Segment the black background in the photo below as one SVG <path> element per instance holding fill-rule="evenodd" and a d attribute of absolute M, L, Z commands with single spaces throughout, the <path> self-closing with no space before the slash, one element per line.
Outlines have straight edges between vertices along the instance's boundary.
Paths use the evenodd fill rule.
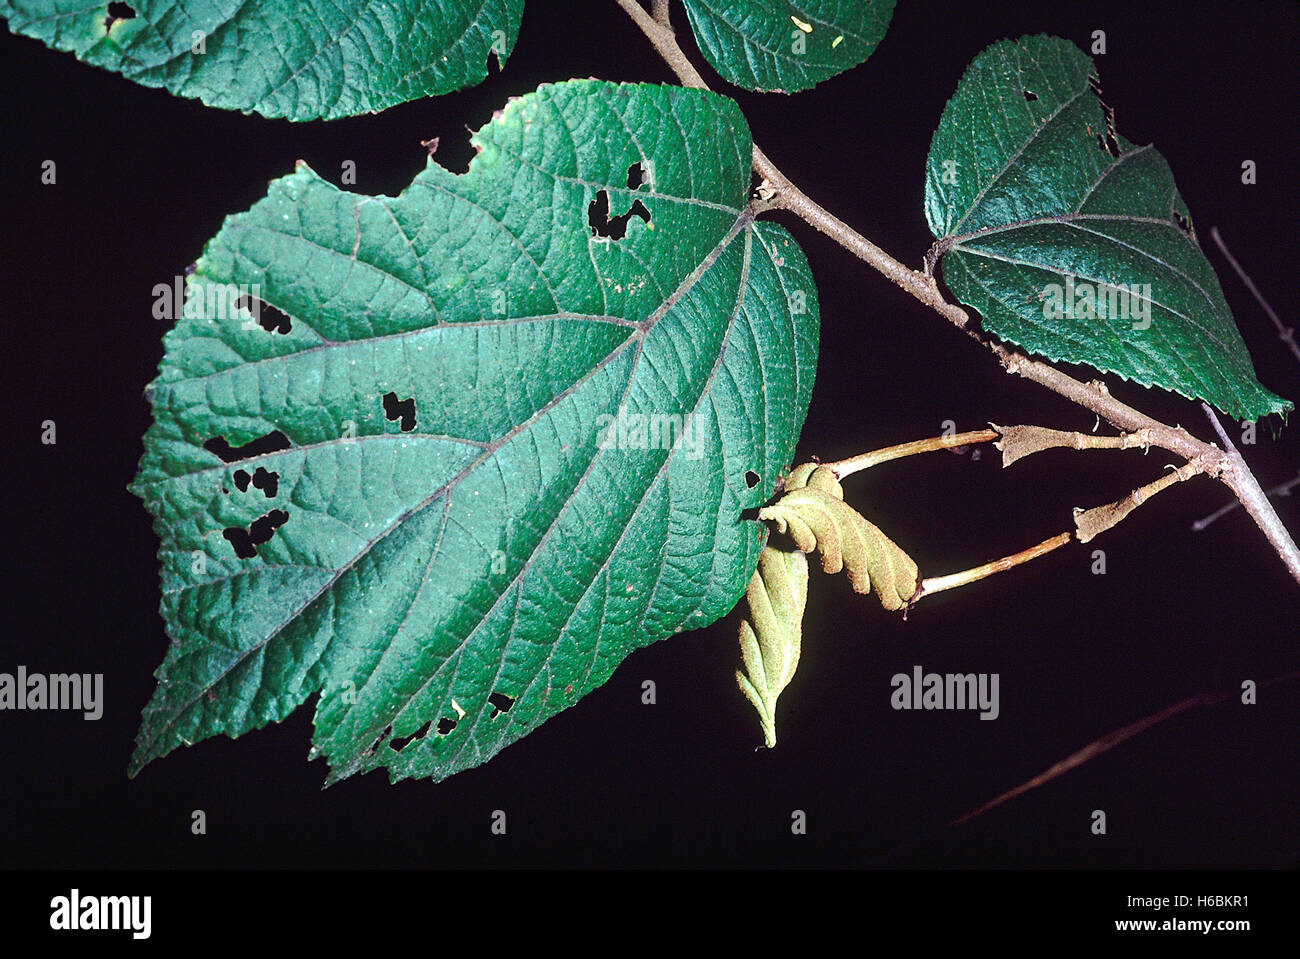
<path fill-rule="evenodd" d="M 943 824 L 1109 731 L 1192 694 L 1222 692 L 1297 669 L 1297 587 L 1240 509 L 1198 534 L 1189 525 L 1228 500 L 1225 488 L 1202 478 L 1167 492 L 1087 548 L 1075 544 L 1025 568 L 925 601 L 905 624 L 851 593 L 842 578 L 815 578 L 799 674 L 781 700 L 780 746 L 765 752 L 751 709 L 735 689 L 735 617 L 631 655 L 607 685 L 483 766 L 436 784 L 363 776 L 322 792 L 323 764 L 307 764 L 311 706 L 276 727 L 175 752 L 128 781 L 125 765 L 167 641 L 158 612 L 156 541 L 142 505 L 127 492 L 150 416 L 141 391 L 157 370 L 164 324 L 151 318 L 152 288 L 191 264 L 227 214 L 247 209 L 299 157 L 336 183 L 342 161 L 356 161 L 356 192 L 396 194 L 425 163 L 420 140 L 440 136 L 439 163 L 463 171 L 471 153 L 466 139 L 506 98 L 570 76 L 665 82 L 673 78 L 614 2 L 529 1 L 515 55 L 481 87 L 355 119 L 299 125 L 218 111 L 122 80 L 27 39 L 0 34 L 4 144 L 4 542 L 0 578 L 8 591 L 1 670 L 104 672 L 106 712 L 98 723 L 65 713 L 0 713 L 0 865 L 35 867 L 202 866 L 1295 866 L 1300 859 L 1296 750 L 1300 691 L 1295 683 L 1261 690 L 1258 706 L 1227 702 L 1187 712 L 1058 780 L 957 829 Z M 1171 163 L 1265 386 L 1300 400 L 1300 368 L 1207 238 L 1214 224 L 1284 316 L 1292 310 L 1297 139 L 1294 53 L 1300 8 L 1292 3 L 901 3 L 881 48 L 861 67 L 794 98 L 717 88 L 738 98 L 760 145 L 808 193 L 903 260 L 916 265 L 930 242 L 921 207 L 926 149 L 943 107 L 972 56 L 999 38 L 1049 31 L 1088 48 L 1093 29 L 1105 29 L 1109 51 L 1096 62 L 1120 132 L 1138 143 L 1154 141 Z M 806 249 L 821 293 L 823 335 L 818 380 L 798 456 L 830 458 L 990 421 L 1092 430 L 1095 418 L 1034 385 L 1008 377 L 984 351 L 808 227 L 781 216 Z M 1070 507 L 1101 505 L 1160 475 L 1173 457 L 1161 452 L 1045 453 L 1003 472 L 988 450 L 980 457 L 939 453 L 881 467 L 849 482 L 848 497 L 935 574 L 967 567 L 1070 528 Z M 1000 673 L 1002 717 L 891 711 L 889 677 L 912 668 Z M 1300 443 L 1272 423 L 1243 451 L 1267 487 L 1300 468 Z M 1197 404 L 1108 378 L 1114 392 L 1159 418 L 1211 436 Z M 1300 497 L 1278 503 L 1284 522 L 1300 531 Z M 489 834 L 492 810 L 507 811 L 508 836 Z M 1108 835 L 1090 835 L 1090 812 L 1107 812 Z M 42 160 L 57 161 L 57 186 L 40 185 Z M 207 811 L 208 835 L 190 835 L 193 809 Z M 793 809 L 807 811 L 808 835 L 790 835 Z M 1106 551 L 1108 574 L 1090 574 L 1092 547 Z M 40 445 L 44 419 L 57 421 L 58 445 Z M 1240 183 L 1244 159 L 1257 161 L 1258 184 Z M 657 705 L 640 704 L 643 680 L 657 683 Z M 684 45 L 695 56 L 680 6 L 673 7 Z"/>

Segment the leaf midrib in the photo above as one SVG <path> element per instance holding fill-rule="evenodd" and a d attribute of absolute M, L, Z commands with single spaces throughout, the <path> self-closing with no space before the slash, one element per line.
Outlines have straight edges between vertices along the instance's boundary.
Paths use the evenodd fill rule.
<path fill-rule="evenodd" d="M 170 718 L 159 726 L 146 743 L 141 743 L 136 750 L 137 757 L 146 755 L 163 735 L 188 713 L 204 694 L 221 682 L 251 656 L 263 649 L 333 586 L 380 542 L 412 516 L 451 490 L 512 438 L 537 421 L 608 365 L 631 343 L 642 344 L 647 334 L 682 297 L 688 293 L 744 227 L 753 223 L 753 214 L 746 208 L 715 247 L 682 281 L 677 288 L 641 325 L 639 329 L 613 349 L 576 382 L 554 397 L 527 419 L 484 448 L 483 452 L 453 477 L 424 499 L 406 510 L 370 540 L 314 593 L 276 625 L 267 636 L 240 654 L 219 674 L 180 707 L 172 712 Z M 137 771 L 146 761 L 132 764 Z M 743 297 L 743 286 L 738 293 L 738 303 Z M 555 527 L 553 523 L 543 538 Z"/>
<path fill-rule="evenodd" d="M 1064 112 L 1069 107 L 1081 97 L 1091 91 L 1085 77 L 1084 87 L 1064 101 L 1036 125 L 1030 134 L 1019 147 L 1010 154 L 998 170 L 972 199 L 961 219 L 944 233 L 951 236 L 952 231 L 957 230 L 969 219 L 987 194 L 1002 178 L 1012 166 L 1036 140 L 1041 132 L 1052 125 Z M 941 124 L 950 119 L 946 116 L 940 119 Z"/>
<path fill-rule="evenodd" d="M 598 457 L 593 456 L 571 493 L 514 577 L 503 588 L 488 610 L 459 643 L 457 647 L 412 694 L 406 697 L 393 715 L 391 722 L 395 727 L 403 712 L 439 675 L 447 663 L 467 647 L 487 620 L 511 590 L 520 585 L 523 577 L 531 567 L 532 562 L 558 526 L 560 517 L 583 487 Z M 630 518 L 611 547 L 605 560 L 595 572 L 579 597 L 572 605 L 565 622 L 557 634 L 561 636 L 568 627 L 582 602 L 607 568 L 634 524 L 636 517 L 647 504 L 649 492 L 662 478 L 673 458 L 670 452 L 650 479 L 640 496 Z M 700 390 L 700 397 L 691 413 L 692 418 L 698 414 L 700 402 L 709 394 L 718 371 L 722 367 L 728 343 L 744 300 L 751 257 L 752 239 L 748 238 L 735 302 L 726 324 L 726 333 L 713 365 Z M 485 700 L 479 706 L 469 727 L 469 734 L 443 764 L 447 768 L 454 768 L 473 735 L 489 703 Z M 700 277 L 740 232 L 739 227 L 747 218 L 741 217 L 728 235 L 702 263 Z M 347 768 L 331 771 L 330 782 L 336 781 L 352 774 L 360 768 L 364 756 L 353 756 Z M 584 684 L 599 657 L 599 631 L 587 669 L 578 685 Z M 508 636 L 492 681 L 487 688 L 494 690 L 504 664 L 510 637 Z M 662 578 L 663 566 L 661 562 L 655 581 L 648 592 L 647 604 L 653 607 L 654 595 Z M 361 740 L 367 740 L 370 734 L 386 727 L 387 723 L 378 721 L 360 732 Z M 635 380 L 636 369 L 635 362 L 619 405 L 621 409 Z M 500 732 L 504 734 L 516 721 L 512 712 Z M 374 666 L 377 670 L 383 658 L 392 648 L 391 642 Z M 522 695 L 529 691 L 543 670 L 539 671 Z M 554 653 L 553 647 L 546 659 L 547 664 Z M 366 687 L 360 686 L 358 694 Z"/>

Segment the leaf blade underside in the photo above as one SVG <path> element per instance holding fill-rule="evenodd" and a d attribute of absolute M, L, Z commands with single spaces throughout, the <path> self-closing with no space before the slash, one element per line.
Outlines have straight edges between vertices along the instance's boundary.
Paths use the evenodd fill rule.
<path fill-rule="evenodd" d="M 173 640 L 143 721 L 131 772 L 172 749 L 221 732 L 233 736 L 282 718 L 320 689 L 313 748 L 329 760 L 332 780 L 385 765 L 393 778 L 445 776 L 481 763 L 602 683 L 631 650 L 720 618 L 739 600 L 765 540 L 764 526 L 740 515 L 766 501 L 791 458 L 811 390 L 817 339 L 816 293 L 802 253 L 781 227 L 755 223 L 746 210 L 751 146 L 744 119 L 731 101 L 703 91 L 573 80 L 513 101 L 472 139 L 479 152 L 466 175 L 456 176 L 431 161 L 398 198 L 356 196 L 337 189 L 304 167 L 273 183 L 266 200 L 226 222 L 197 265 L 186 298 L 206 303 L 211 290 L 256 284 L 259 297 L 292 319 L 286 334 L 234 319 L 185 318 L 167 335 L 164 361 L 150 393 L 156 416 L 134 488 L 153 513 L 162 544 L 163 615 Z M 601 191 L 612 213 L 641 202 L 650 222 L 633 215 L 618 242 L 593 236 L 587 220 Z M 288 515 L 250 559 L 236 557 L 224 532 L 250 529 L 273 508 Z M 235 447 L 279 430 L 289 448 L 224 461 L 208 447 L 215 436 Z M 654 448 L 635 432 L 651 418 L 679 416 L 676 449 Z M 414 403 L 410 430 L 384 406 L 388 394 Z M 237 474 L 277 474 L 273 498 Z M 637 164 L 650 176 L 632 187 Z"/>

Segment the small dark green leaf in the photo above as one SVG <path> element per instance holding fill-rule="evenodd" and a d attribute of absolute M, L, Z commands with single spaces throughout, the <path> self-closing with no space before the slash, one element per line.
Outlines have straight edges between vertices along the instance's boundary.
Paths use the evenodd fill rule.
<path fill-rule="evenodd" d="M 489 54 L 502 64 L 514 47 L 524 0 L 260 0 L 251 3 L 226 0 L 180 3 L 169 0 L 130 0 L 126 4 L 79 0 L 0 0 L 0 15 L 9 21 L 10 29 L 150 87 L 161 87 L 177 95 L 196 98 L 208 105 L 294 120 L 330 119 L 377 111 L 409 100 L 475 85 L 487 76 Z"/>
<path fill-rule="evenodd" d="M 155 418 L 134 488 L 153 514 L 161 541 L 162 612 L 171 640 L 130 768 L 217 733 L 235 736 L 284 717 L 317 692 L 315 748 L 332 765 L 331 779 L 386 766 L 393 777 L 443 777 L 483 762 L 604 682 L 630 651 L 724 616 L 740 598 L 766 539 L 764 525 L 741 515 L 768 500 L 792 455 L 812 388 L 818 330 L 817 295 L 803 254 L 782 227 L 755 223 L 747 207 L 752 143 L 735 103 L 703 90 L 579 81 L 544 87 L 510 104 L 471 139 L 479 152 L 464 176 L 430 163 L 397 199 L 342 192 L 301 165 L 248 212 L 229 218 L 199 260 L 150 396 Z M 216 309 L 239 293 L 282 312 L 282 320 Z"/>
<path fill-rule="evenodd" d="M 998 42 L 981 53 L 966 71 L 934 134 L 927 166 L 925 213 L 943 256 L 943 279 L 961 302 L 980 311 L 986 328 L 1000 337 L 1055 360 L 1080 363 L 1209 402 L 1239 419 L 1289 411 L 1291 404 L 1261 387 L 1213 270 L 1197 242 L 1191 219 L 1165 159 L 1151 146 L 1136 146 L 1115 132 L 1112 114 L 1102 103 L 1091 59 L 1067 41 L 1045 35 Z"/>
<path fill-rule="evenodd" d="M 894 9 L 894 0 L 691 0 L 683 1 L 701 53 L 725 80 L 752 91 L 792 93 L 802 91 L 866 61 L 885 35 Z"/>

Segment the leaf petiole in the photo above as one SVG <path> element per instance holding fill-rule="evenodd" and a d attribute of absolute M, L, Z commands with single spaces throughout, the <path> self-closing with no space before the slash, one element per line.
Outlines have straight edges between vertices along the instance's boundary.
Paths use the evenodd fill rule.
<path fill-rule="evenodd" d="M 912 598 L 909 607 L 925 596 L 974 582 L 1032 560 L 1070 542 L 1073 534 L 1064 532 L 1027 549 L 973 568 L 947 575 L 923 579 L 919 585 L 917 592 Z"/>
<path fill-rule="evenodd" d="M 986 429 L 954 434 L 948 434 L 870 451 L 847 459 L 822 465 L 832 470 L 838 480 L 859 471 L 892 460 L 917 454 L 996 440 L 1001 436 L 996 430 Z"/>

